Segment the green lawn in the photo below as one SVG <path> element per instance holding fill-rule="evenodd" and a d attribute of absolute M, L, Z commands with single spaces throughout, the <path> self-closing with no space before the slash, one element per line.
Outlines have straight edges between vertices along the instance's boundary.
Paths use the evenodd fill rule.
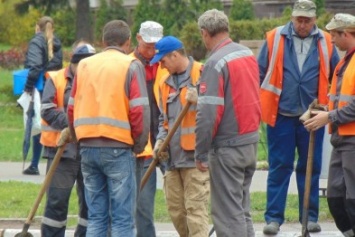
<path fill-rule="evenodd" d="M 41 186 L 37 184 L 12 181 L 7 182 L 0 182 L 0 208 L 1 218 L 26 218 L 31 209 L 38 192 Z M 251 212 L 254 222 L 264 222 L 264 218 L 263 216 L 265 209 L 266 195 L 262 192 L 256 192 L 251 194 Z M 163 191 L 161 190 L 157 190 L 155 201 L 155 222 L 170 222 L 169 215 L 168 217 Z M 296 195 L 288 195 L 288 199 L 285 216 L 287 222 L 298 222 L 298 199 Z M 331 220 L 326 201 L 323 197 L 320 200 L 320 212 L 319 217 L 320 221 L 327 221 Z M 78 212 L 77 197 L 76 193 L 74 190 L 71 196 L 69 208 L 69 215 L 73 215 L 76 216 Z M 45 195 L 41 204 L 35 216 L 41 216 L 43 213 L 45 202 Z M 75 224 L 76 218 L 75 216 L 70 223 Z"/>
<path fill-rule="evenodd" d="M 12 71 L 0 70 L 0 149 L 0 161 L 22 161 L 22 144 L 24 127 L 22 109 L 16 106 L 16 101 L 19 96 L 12 96 Z M 10 181 L 12 182 L 0 182 L 0 217 L 5 218 L 26 218 L 32 206 L 40 187 L 38 184 Z M 264 193 L 252 193 L 251 200 L 252 215 L 255 222 L 264 222 L 263 215 L 265 208 L 266 197 Z M 168 217 L 164 198 L 163 192 L 159 189 L 156 196 L 155 217 L 156 222 L 170 222 L 170 218 Z M 288 199 L 286 211 L 286 220 L 292 222 L 298 222 L 298 201 L 296 195 L 288 195 Z M 265 161 L 267 157 L 266 148 L 265 127 L 260 127 L 260 140 L 258 148 L 258 161 Z M 320 199 L 320 212 L 319 216 L 321 221 L 331 219 L 325 199 Z M 77 197 L 74 191 L 70 201 L 69 215 L 76 215 L 78 211 Z M 36 215 L 42 215 L 44 206 L 43 200 Z M 69 225 L 76 223 L 76 217 L 69 220 Z"/>

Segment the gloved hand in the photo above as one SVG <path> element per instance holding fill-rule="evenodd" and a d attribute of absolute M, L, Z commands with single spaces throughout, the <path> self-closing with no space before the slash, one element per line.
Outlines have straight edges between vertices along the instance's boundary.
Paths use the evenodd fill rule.
<path fill-rule="evenodd" d="M 57 146 L 59 147 L 65 145 L 65 144 L 73 141 L 73 139 L 71 135 L 70 130 L 67 126 L 66 128 L 64 128 L 61 132 L 59 139 L 57 142 Z"/>
<path fill-rule="evenodd" d="M 153 159 L 155 159 L 159 161 L 159 162 L 163 162 L 169 159 L 169 153 L 165 150 L 166 151 L 161 151 L 158 157 L 158 152 L 162 146 L 164 142 L 162 139 L 158 139 L 155 144 L 153 151 Z"/>
<path fill-rule="evenodd" d="M 187 90 L 185 99 L 189 102 L 193 104 L 197 104 L 198 95 L 196 87 L 188 87 Z"/>

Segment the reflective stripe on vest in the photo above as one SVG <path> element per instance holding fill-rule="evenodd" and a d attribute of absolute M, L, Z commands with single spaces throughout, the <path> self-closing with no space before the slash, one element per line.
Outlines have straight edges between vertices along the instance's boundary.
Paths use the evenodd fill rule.
<path fill-rule="evenodd" d="M 195 130 L 196 122 L 195 124 L 196 116 L 196 106 L 192 105 L 182 120 L 181 125 L 181 134 L 180 141 L 181 147 L 185 150 L 191 151 L 195 149 Z M 166 130 L 168 130 L 167 103 L 168 98 L 170 93 L 171 93 L 170 88 L 166 83 L 162 83 L 160 86 L 162 100 L 163 106 L 163 110 L 164 126 Z M 190 73 L 191 83 L 195 86 L 200 77 L 201 70 L 202 64 L 198 62 L 194 61 Z M 181 89 L 179 96 L 182 107 L 185 106 L 187 102 L 185 98 L 187 89 L 187 86 Z"/>
<path fill-rule="evenodd" d="M 53 103 L 54 104 L 50 104 L 44 105 L 42 106 L 41 110 L 46 109 L 47 109 L 51 106 L 61 110 L 64 110 L 64 97 L 65 89 L 67 82 L 65 75 L 66 69 L 67 68 L 64 68 L 58 71 L 51 71 L 46 73 L 46 77 L 52 79 L 54 86 L 56 89 L 56 93 L 55 97 L 57 98 L 57 105 Z M 61 130 L 58 130 L 50 126 L 47 122 L 42 119 L 41 120 L 41 132 L 42 130 L 40 141 L 41 144 L 48 147 L 56 147 L 57 140 L 59 139 L 60 134 Z"/>
<path fill-rule="evenodd" d="M 355 64 L 355 55 L 353 55 L 345 71 L 344 71 L 340 90 L 339 94 L 337 94 L 338 72 L 342 67 L 345 63 L 344 58 L 340 61 L 336 67 L 333 75 L 331 87 L 330 91 L 329 104 L 329 111 L 334 110 L 334 104 L 336 100 L 338 101 L 337 110 L 347 105 L 351 101 L 355 99 L 355 93 L 354 89 L 355 79 L 355 67 L 351 66 Z M 338 128 L 339 135 L 343 136 L 348 135 L 355 135 L 355 122 L 351 122 L 339 125 Z M 332 132 L 331 124 L 329 127 L 329 132 Z"/>
<path fill-rule="evenodd" d="M 81 61 L 77 69 L 77 91 L 74 102 L 74 125 L 77 139 L 103 137 L 128 144 L 133 146 L 133 141 L 129 119 L 129 113 L 130 107 L 134 107 L 148 103 L 148 98 L 144 98 L 134 99 L 130 101 L 126 93 L 125 88 L 127 78 L 127 74 L 134 57 L 122 53 L 114 49 L 110 49 Z"/>
<path fill-rule="evenodd" d="M 283 74 L 283 70 L 284 44 L 285 40 L 281 33 L 284 26 L 280 26 L 267 33 L 267 44 L 269 55 L 269 65 L 263 82 L 261 86 L 260 97 L 261 97 L 262 121 L 272 126 L 275 125 L 280 96 L 282 92 Z M 328 99 L 327 95 L 329 82 L 328 81 L 330 70 L 330 65 L 329 61 L 332 54 L 333 46 L 331 42 L 331 38 L 329 34 L 319 30 L 320 37 L 318 43 L 320 66 L 318 85 L 318 100 L 320 104 L 328 104 Z"/>

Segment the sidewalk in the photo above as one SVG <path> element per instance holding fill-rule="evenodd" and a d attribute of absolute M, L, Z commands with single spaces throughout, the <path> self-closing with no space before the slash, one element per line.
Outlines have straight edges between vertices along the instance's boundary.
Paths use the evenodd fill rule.
<path fill-rule="evenodd" d="M 22 162 L 0 162 L 0 181 L 6 181 L 13 180 L 27 182 L 42 183 L 44 178 L 46 163 L 41 162 L 39 166 L 40 171 L 40 175 L 36 176 L 24 175 L 22 173 Z M 298 223 L 286 223 L 281 226 L 281 229 L 277 237 L 297 237 L 301 235 L 302 226 Z M 265 192 L 266 188 L 267 171 L 256 171 L 250 188 L 251 192 L 256 192 L 258 191 Z M 312 237 L 342 237 L 341 233 L 337 229 L 333 222 L 321 222 L 322 232 L 315 234 L 311 234 Z M 179 237 L 171 223 L 155 223 L 157 232 L 157 237 Z M 21 229 L 7 229 L 6 224 L 6 219 L 0 219 L 0 234 L 2 229 L 4 233 L 0 237 L 12 237 L 17 233 L 21 232 Z M 294 174 L 293 174 L 290 181 L 289 189 L 289 193 L 293 194 L 297 194 L 297 188 Z M 256 232 L 256 237 L 263 237 L 262 230 L 265 224 L 263 223 L 254 223 L 254 228 Z M 162 177 L 161 172 L 158 171 L 157 184 L 158 188 L 162 189 Z M 34 237 L 40 236 L 39 230 L 30 228 L 30 231 Z M 326 187 L 326 179 L 320 179 L 320 187 Z M 66 237 L 73 236 L 73 230 L 68 229 L 66 233 Z M 28 165 L 28 161 L 25 167 L 25 169 Z M 24 218 L 21 222 L 25 222 Z"/>

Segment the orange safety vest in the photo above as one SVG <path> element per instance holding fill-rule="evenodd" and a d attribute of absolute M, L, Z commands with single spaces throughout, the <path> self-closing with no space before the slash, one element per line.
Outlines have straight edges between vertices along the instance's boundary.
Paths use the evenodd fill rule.
<path fill-rule="evenodd" d="M 196 135 L 195 137 L 196 117 L 196 107 L 193 109 L 192 105 L 182 120 L 181 125 L 181 135 L 180 139 L 181 147 L 185 150 L 189 151 L 195 149 L 195 141 Z M 168 75 L 165 79 L 160 85 L 160 89 L 162 100 L 164 122 L 163 125 L 166 130 L 168 130 L 167 102 L 170 93 L 172 93 L 172 88 L 164 82 L 170 76 Z M 194 61 L 190 72 L 191 82 L 195 86 L 200 77 L 202 65 L 201 63 Z M 187 102 L 185 98 L 187 89 L 187 87 L 182 88 L 179 96 L 182 106 L 185 106 Z"/>
<path fill-rule="evenodd" d="M 67 82 L 65 75 L 65 72 L 66 68 L 64 68 L 58 71 L 52 71 L 46 72 L 46 79 L 51 78 L 53 82 L 56 89 L 57 107 L 59 109 L 64 110 L 64 97 L 65 89 Z M 45 146 L 50 147 L 56 147 L 57 140 L 58 140 L 60 136 L 61 130 L 59 130 L 55 129 L 49 125 L 48 124 L 45 120 L 41 119 L 41 134 L 40 143 Z"/>
<path fill-rule="evenodd" d="M 339 109 L 345 106 L 354 99 L 355 95 L 354 84 L 355 86 L 355 67 L 351 65 L 355 65 L 355 56 L 353 55 L 344 73 L 341 86 L 340 93 L 338 96 L 338 109 Z M 337 76 L 339 69 L 344 65 L 345 59 L 344 61 L 344 57 L 338 64 L 335 69 L 333 76 L 330 90 L 329 111 L 334 110 L 334 102 L 337 95 L 336 91 L 337 83 Z M 343 136 L 350 135 L 355 135 L 355 122 L 351 122 L 344 124 L 340 124 L 338 127 L 338 133 Z M 332 133 L 331 123 L 329 127 L 329 132 Z"/>
<path fill-rule="evenodd" d="M 154 96 L 156 99 L 156 101 L 159 101 L 159 84 L 161 79 L 163 75 L 168 74 L 168 72 L 166 69 L 162 69 L 160 62 L 157 70 L 153 87 L 153 92 Z M 138 158 L 152 157 L 153 155 L 153 148 L 150 139 L 150 134 L 148 135 L 149 137 L 148 142 L 144 149 L 144 151 L 136 156 Z M 137 59 L 138 59 L 135 55 L 133 51 L 131 54 L 128 54 L 131 56 Z"/>
<path fill-rule="evenodd" d="M 284 46 L 285 38 L 280 33 L 283 27 L 281 26 L 268 32 L 266 38 L 269 55 L 269 66 L 264 80 L 261 86 L 260 96 L 262 115 L 262 121 L 273 127 L 275 124 L 278 111 L 280 95 L 282 91 L 283 75 L 283 68 Z M 327 96 L 329 83 L 328 79 L 330 72 L 330 66 L 329 61 L 333 51 L 333 46 L 331 42 L 331 37 L 329 33 L 321 31 L 319 31 L 322 36 L 318 42 L 319 57 L 320 63 L 320 67 L 318 87 L 318 99 L 319 103 L 324 105 L 328 103 L 328 98 Z"/>
<path fill-rule="evenodd" d="M 134 145 L 129 120 L 129 99 L 125 91 L 125 86 L 127 74 L 130 65 L 134 58 L 128 55 L 122 53 L 116 50 L 107 50 L 101 53 L 85 59 L 80 62 L 77 69 L 76 84 L 77 92 L 75 97 L 74 106 L 74 126 L 76 134 L 78 140 L 85 138 L 93 138 L 104 137 L 131 145 Z"/>

